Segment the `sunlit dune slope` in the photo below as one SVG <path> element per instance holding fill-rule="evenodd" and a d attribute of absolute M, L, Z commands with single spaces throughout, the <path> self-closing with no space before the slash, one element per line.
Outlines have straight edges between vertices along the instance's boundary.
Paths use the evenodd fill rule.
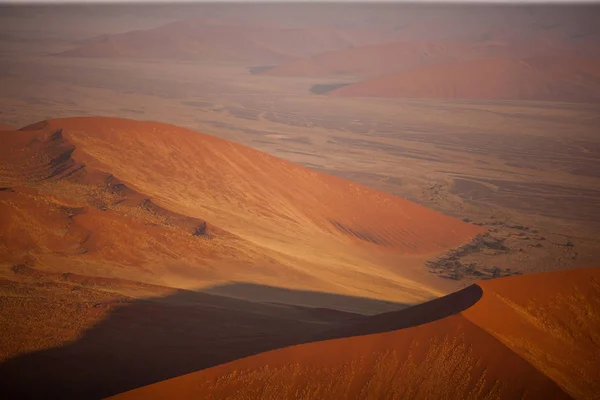
<path fill-rule="evenodd" d="M 0 123 L 0 131 L 7 131 L 14 130 L 15 128 L 7 124 Z"/>
<path fill-rule="evenodd" d="M 114 396 L 119 399 L 164 398 L 246 399 L 251 398 L 274 399 L 386 399 L 390 398 L 503 399 L 525 398 L 534 399 L 593 399 L 600 389 L 600 269 L 580 269 L 497 279 L 472 286 L 456 294 L 419 306 L 418 314 L 409 309 L 371 317 L 372 332 L 404 327 L 403 329 L 365 335 L 370 322 L 364 320 L 354 333 L 363 335 L 300 345 L 261 354 Z M 402 325 L 411 320 L 412 326 Z"/>
<path fill-rule="evenodd" d="M 375 78 L 333 90 L 328 94 L 336 96 L 423 98 L 454 99 L 500 99 L 581 102 L 600 102 L 600 60 L 571 57 L 532 57 L 524 59 L 498 58 L 471 60 L 432 65 L 399 72 Z"/>
<path fill-rule="evenodd" d="M 237 144 L 189 130 L 159 123 L 102 118 L 72 118 L 46 121 L 15 132 L 2 132 L 3 148 L 0 187 L 9 188 L 0 192 L 3 231 L 12 233 L 1 238 L 9 261 L 39 263 L 46 269 L 127 279 L 176 287 L 205 288 L 233 281 L 376 298 L 408 303 L 423 301 L 449 291 L 443 280 L 431 276 L 423 266 L 425 260 L 469 240 L 484 229 L 440 214 L 405 200 L 305 168 Z"/>
<path fill-rule="evenodd" d="M 62 56 L 97 57 L 161 58 L 254 63 L 259 64 L 279 63 L 302 57 L 307 57 L 314 54 L 371 43 L 381 39 L 380 35 L 362 30 L 349 30 L 329 28 L 281 28 L 270 26 L 248 25 L 223 22 L 217 23 L 200 19 L 190 19 L 170 23 L 153 29 L 133 31 L 120 34 L 102 36 L 84 41 L 76 48 L 61 53 Z"/>

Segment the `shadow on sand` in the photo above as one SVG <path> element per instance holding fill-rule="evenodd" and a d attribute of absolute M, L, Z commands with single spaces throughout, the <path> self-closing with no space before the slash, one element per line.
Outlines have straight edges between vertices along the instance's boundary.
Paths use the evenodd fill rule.
<path fill-rule="evenodd" d="M 62 346 L 22 355 L 6 361 L 0 366 L 0 398 L 8 399 L 37 398 L 59 398 L 94 399 L 104 397 L 269 350 L 322 339 L 371 333 L 403 328 L 431 321 L 458 312 L 476 302 L 481 295 L 474 286 L 445 298 L 402 310 L 407 305 L 395 304 L 395 311 L 373 316 L 367 316 L 323 307 L 337 304 L 367 309 L 394 308 L 393 303 L 361 298 L 282 289 L 244 283 L 218 287 L 207 290 L 233 296 L 258 299 L 263 301 L 250 301 L 206 293 L 184 291 L 165 297 L 135 300 L 112 307 L 109 316 L 92 327 L 78 340 Z M 282 304 L 294 299 L 296 305 Z"/>

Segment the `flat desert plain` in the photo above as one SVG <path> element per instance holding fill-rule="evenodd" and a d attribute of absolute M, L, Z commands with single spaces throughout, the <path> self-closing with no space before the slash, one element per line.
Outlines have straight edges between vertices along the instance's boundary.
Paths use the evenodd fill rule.
<path fill-rule="evenodd" d="M 599 323 L 600 185 L 600 9 L 595 6 L 509 6 L 504 5 L 326 4 L 261 4 L 0 6 L 0 357 L 0 392 L 10 398 L 212 398 L 593 398 L 598 391 Z"/>

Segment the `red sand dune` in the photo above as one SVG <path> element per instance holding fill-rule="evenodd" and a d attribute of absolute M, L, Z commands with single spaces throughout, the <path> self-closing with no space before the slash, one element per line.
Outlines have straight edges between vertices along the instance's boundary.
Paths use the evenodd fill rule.
<path fill-rule="evenodd" d="M 600 102 L 600 59 L 588 59 L 572 57 L 532 57 L 524 59 L 499 58 L 471 60 L 432 65 L 399 72 L 375 78 L 333 90 L 328 94 L 335 96 L 417 98 L 458 99 L 474 99 L 529 100 L 579 102 Z"/>
<path fill-rule="evenodd" d="M 459 42 L 433 42 L 414 41 L 410 42 L 396 42 L 355 47 L 315 55 L 309 58 L 297 60 L 293 60 L 271 69 L 266 70 L 261 74 L 277 76 L 292 76 L 323 77 L 339 75 L 350 75 L 366 77 L 371 77 L 436 63 L 503 55 L 513 56 L 527 54 L 533 52 L 531 44 L 509 44 L 501 41 L 497 42 L 489 41 L 479 43 Z"/>
<path fill-rule="evenodd" d="M 391 398 L 504 399 L 525 398 L 556 399 L 596 399 L 600 384 L 600 269 L 595 268 L 544 273 L 498 279 L 474 285 L 456 294 L 418 306 L 421 319 L 445 309 L 452 315 L 426 323 L 415 321 L 413 327 L 381 333 L 364 334 L 369 322 L 362 322 L 356 334 L 364 335 L 299 345 L 264 353 L 134 390 L 112 397 L 116 399 L 170 398 L 239 399 L 255 398 L 270 399 L 386 399 Z M 379 332 L 382 323 L 392 326 L 410 317 L 411 309 L 371 317 L 373 332 Z M 472 305 L 465 309 L 454 302 L 471 300 Z"/>
<path fill-rule="evenodd" d="M 4 228 L 14 234 L 2 238 L 2 245 L 13 250 L 9 258 L 12 263 L 29 262 L 32 255 L 48 269 L 94 276 L 126 279 L 175 287 L 192 288 L 212 286 L 231 281 L 249 282 L 275 286 L 378 298 L 407 303 L 423 301 L 449 291 L 448 284 L 423 269 L 424 261 L 468 241 L 484 229 L 443 215 L 400 198 L 311 170 L 237 144 L 189 130 L 159 123 L 103 118 L 73 118 L 46 121 L 15 132 L 2 132 L 3 143 L 0 187 L 13 189 L 0 192 Z M 67 261 L 56 258 L 69 253 Z"/>
<path fill-rule="evenodd" d="M 194 20 L 177 21 L 154 29 L 133 31 L 121 34 L 104 35 L 81 42 L 79 47 L 60 53 L 61 56 L 95 57 L 165 58 L 254 63 L 279 63 L 310 55 L 374 42 L 381 39 L 380 35 L 362 30 L 348 30 L 329 28 L 281 28 L 208 23 L 204 20 Z"/>

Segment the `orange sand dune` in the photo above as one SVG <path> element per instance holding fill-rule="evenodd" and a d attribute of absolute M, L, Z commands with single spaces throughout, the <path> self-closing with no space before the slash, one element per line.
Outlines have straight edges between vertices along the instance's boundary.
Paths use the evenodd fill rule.
<path fill-rule="evenodd" d="M 103 118 L 73 118 L 51 120 L 23 128 L 20 132 L 2 132 L 3 140 L 0 187 L 13 189 L 0 191 L 4 229 L 14 234 L 1 238 L 12 263 L 38 263 L 47 269 L 93 276 L 118 278 L 182 288 L 205 288 L 233 281 L 384 299 L 405 303 L 420 302 L 450 291 L 448 282 L 430 275 L 423 266 L 424 261 L 469 240 L 484 229 L 440 214 L 405 200 L 305 168 L 237 144 L 189 130 L 159 123 Z"/>
<path fill-rule="evenodd" d="M 510 44 L 502 42 L 469 43 L 453 42 L 431 42 L 414 41 L 410 42 L 396 42 L 355 47 L 315 55 L 309 58 L 290 61 L 274 68 L 263 71 L 262 74 L 277 76 L 292 76 L 323 77 L 339 75 L 351 75 L 369 77 L 381 75 L 436 63 L 502 55 L 513 56 L 527 54 L 540 49 L 536 49 L 530 44 Z"/>
<path fill-rule="evenodd" d="M 247 399 L 251 398 L 274 399 L 388 399 L 392 398 L 503 399 L 525 398 L 556 399 L 596 399 L 600 384 L 600 269 L 579 269 L 497 279 L 472 286 L 456 294 L 419 306 L 419 313 L 406 310 L 371 317 L 373 333 L 380 331 L 383 319 L 391 327 L 412 318 L 413 326 L 405 329 L 305 344 L 268 352 L 117 395 L 114 399 L 163 398 Z M 440 313 L 440 309 L 451 315 L 429 322 L 426 316 Z M 363 321 L 356 334 L 365 334 L 364 327 L 370 323 Z M 473 304 L 466 307 L 461 301 Z"/>
<path fill-rule="evenodd" d="M 532 57 L 524 59 L 499 58 L 472 60 L 426 66 L 371 79 L 334 90 L 328 93 L 333 96 L 386 97 L 455 99 L 501 99 L 579 102 L 600 102 L 600 60 L 569 57 Z"/>
<path fill-rule="evenodd" d="M 278 63 L 305 56 L 374 42 L 381 39 L 381 35 L 363 30 L 348 30 L 329 28 L 280 28 L 208 23 L 204 20 L 193 19 L 174 22 L 153 29 L 133 31 L 121 34 L 105 35 L 81 42 L 81 46 L 59 54 L 64 56 L 95 57 L 166 58 L 255 63 Z"/>
<path fill-rule="evenodd" d="M 15 128 L 7 124 L 1 123 L 0 124 L 0 131 L 7 131 L 14 130 Z"/>

